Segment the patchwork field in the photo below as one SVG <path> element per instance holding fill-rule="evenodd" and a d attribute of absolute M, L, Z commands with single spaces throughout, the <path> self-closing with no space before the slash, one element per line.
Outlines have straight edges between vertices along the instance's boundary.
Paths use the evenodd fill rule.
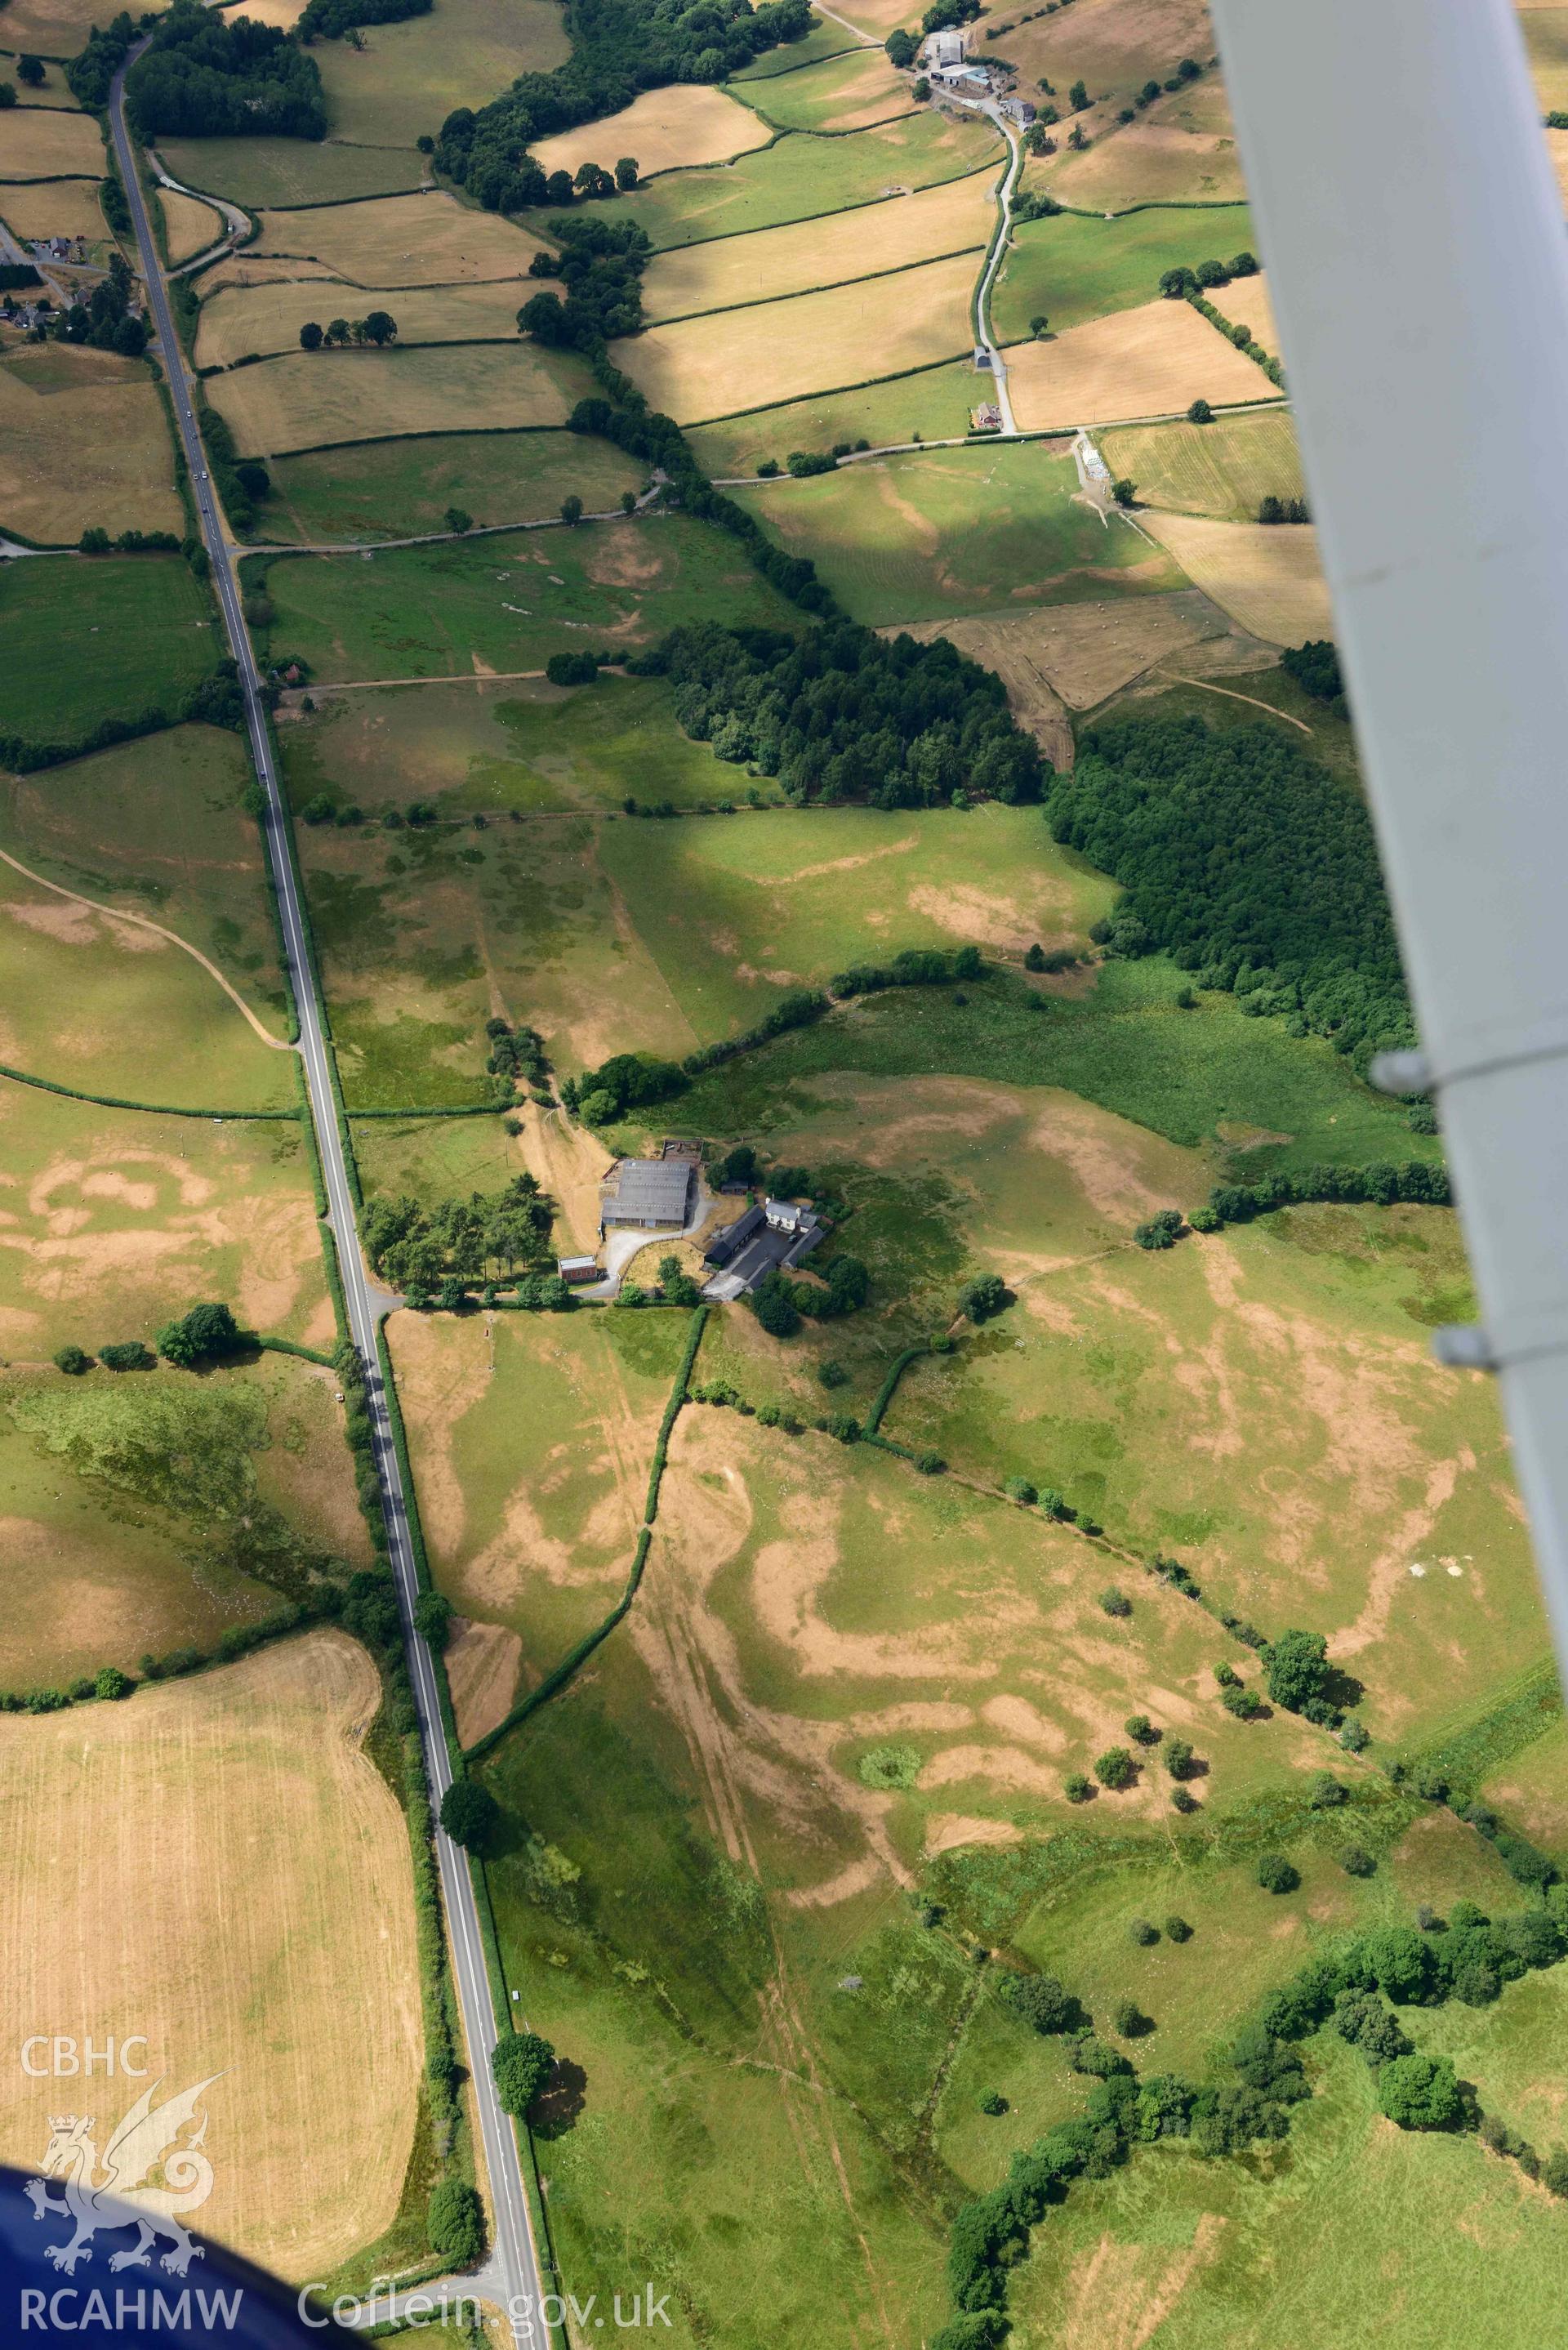
<path fill-rule="evenodd" d="M 438 432 L 462 414 L 473 429 L 510 431 L 563 424 L 576 401 L 591 389 L 591 379 L 578 356 L 527 343 L 515 348 L 483 344 L 290 353 L 211 380 L 207 396 L 232 427 L 242 453 L 280 453 L 375 438 Z"/>
<path fill-rule="evenodd" d="M 841 138 L 794 134 L 728 168 L 680 171 L 605 206 L 605 218 L 637 220 L 657 251 L 818 217 L 966 176 L 1002 154 L 1001 143 L 988 123 L 923 110 L 905 120 Z M 553 218 L 547 211 L 531 215 L 529 224 L 548 236 Z"/>
<path fill-rule="evenodd" d="M 1017 228 L 992 292 L 992 322 L 999 341 L 1023 340 L 1032 317 L 1044 314 L 1056 333 L 1116 311 L 1142 307 L 1156 295 L 1164 270 L 1255 249 L 1256 234 L 1250 210 L 1241 205 L 1188 210 L 1162 207 L 1112 219 L 1067 212 Z M 1256 276 L 1219 290 L 1221 301 L 1231 292 L 1249 295 L 1262 281 Z M 1261 333 L 1258 338 L 1266 350 L 1276 348 Z"/>
<path fill-rule="evenodd" d="M 34 541 L 74 545 L 84 528 L 96 524 L 113 534 L 130 529 L 183 531 L 183 509 L 173 484 L 173 455 L 167 421 L 150 368 L 141 362 L 67 345 L 27 346 L 0 356 L 0 522 Z"/>
<path fill-rule="evenodd" d="M 324 326 L 335 316 L 362 316 L 368 302 L 363 289 L 331 280 L 307 279 L 301 282 L 221 288 L 202 303 L 194 353 L 199 368 L 228 367 L 254 354 L 298 354 L 300 328 L 309 320 Z M 517 342 L 516 316 L 522 294 L 514 281 L 397 289 L 395 311 L 400 351 L 414 345 L 483 340 Z M 329 369 L 339 359 L 377 356 L 362 350 L 305 355 Z"/>
<path fill-rule="evenodd" d="M 158 151 L 171 174 L 189 187 L 216 194 L 257 212 L 294 206 L 310 208 L 392 196 L 419 188 L 426 180 L 423 156 L 409 149 L 263 137 L 252 139 L 222 138 L 161 140 Z"/>
<path fill-rule="evenodd" d="M 175 267 L 195 257 L 223 235 L 225 225 L 223 218 L 213 207 L 181 192 L 160 186 L 157 199 L 163 221 L 170 263 Z"/>
<path fill-rule="evenodd" d="M 550 72 L 566 60 L 570 47 L 558 10 L 546 0 L 514 0 L 500 13 L 486 0 L 438 0 L 429 12 L 397 24 L 366 25 L 358 48 L 346 40 L 320 41 L 314 47 L 336 139 L 370 147 L 411 149 L 421 133 L 436 133 L 449 112 L 461 106 L 481 108 L 524 72 Z"/>
<path fill-rule="evenodd" d="M 1120 523 L 1108 524 L 1080 493 L 1075 461 L 1044 442 L 946 450 L 855 463 L 821 476 L 760 485 L 742 500 L 788 553 L 809 556 L 854 618 L 876 626 L 1103 597 L 1108 592 L 1162 592 L 1180 585 L 1179 572 Z"/>
<path fill-rule="evenodd" d="M 1144 523 L 1177 559 L 1183 570 L 1241 626 L 1266 641 L 1290 646 L 1333 635 L 1332 612 L 1318 558 L 1315 530 L 1310 525 L 1259 526 L 1174 515 L 1149 514 Z"/>
<path fill-rule="evenodd" d="M 481 527 L 549 519 L 568 494 L 581 495 L 587 514 L 605 513 L 618 505 L 625 492 L 641 494 L 646 472 L 607 442 L 562 432 L 538 431 L 517 433 L 444 434 L 296 455 L 271 464 L 274 491 L 256 535 L 266 539 L 316 541 L 400 536 L 445 530 L 447 508 L 456 504 Z"/>
<path fill-rule="evenodd" d="M 47 109 L 18 106 L 7 112 L 0 131 L 0 180 L 23 181 L 84 175 L 97 178 L 106 167 L 102 134 L 97 120 L 87 114 L 61 109 Z"/>
<path fill-rule="evenodd" d="M 159 1327 L 202 1297 L 224 1298 L 245 1326 L 316 1345 L 331 1344 L 333 1333 L 304 1144 L 294 1120 L 225 1124 L 102 1109 L 0 1079 L 0 1196 L 6 1201 L 0 1231 L 0 1344 L 7 1353 L 38 1361 L 68 1339 L 91 1348 L 109 1338 L 151 1340 Z"/>
<path fill-rule="evenodd" d="M 1116 430 L 1101 436 L 1100 450 L 1114 475 L 1135 480 L 1140 504 L 1235 522 L 1254 522 L 1262 497 L 1303 498 L 1305 491 L 1292 418 L 1283 409 L 1219 417 L 1208 427 L 1181 422 Z"/>
<path fill-rule="evenodd" d="M 32 52 L 52 59 L 70 58 L 79 52 L 94 22 L 101 21 L 103 10 L 91 0 L 12 0 L 5 17 L 5 47 L 18 53 Z"/>
<path fill-rule="evenodd" d="M 52 1368 L 0 1377 L 0 1454 L 6 1492 L 7 1613 L 0 1637 L 0 1683 L 10 1690 L 64 1687 L 110 1664 L 137 1676 L 140 1659 L 193 1647 L 210 1658 L 226 1628 L 262 1621 L 282 1606 L 285 1590 L 306 1591 L 319 1571 L 366 1563 L 369 1549 L 356 1503 L 331 1374 L 275 1354 L 195 1378 L 170 1368 L 118 1375 L 98 1368 L 72 1381 Z"/>
<path fill-rule="evenodd" d="M 967 357 L 893 379 L 755 411 L 691 430 L 690 437 L 702 464 L 717 477 L 752 475 L 770 457 L 781 464 L 792 449 L 825 451 L 838 442 L 866 441 L 874 448 L 945 438 L 961 438 L 967 432 L 970 411 L 987 387 Z"/>
<path fill-rule="evenodd" d="M 88 1742 L 75 1715 L 3 1721 L 5 1835 L 14 1858 L 0 1899 L 16 2012 L 46 2013 L 60 1992 L 60 1950 L 72 1951 L 71 1994 L 110 2033 L 146 2033 L 149 2063 L 172 2093 L 202 2082 L 215 2183 L 202 2217 L 214 2235 L 291 2278 L 313 2279 L 384 2230 L 395 2214 L 413 2140 L 421 2048 L 408 1837 L 397 1802 L 358 1743 L 379 1700 L 379 1677 L 365 1652 L 337 1631 L 322 1631 L 254 1656 L 215 1676 L 160 1686 L 96 1711 Z M 0 2130 L 7 2160 L 36 2163 L 47 2143 L 58 2085 L 16 2069 L 8 2073 Z M 157 1879 L 161 1898 L 126 1912 L 125 1885 Z M 235 1887 L 265 1885 L 268 1898 L 235 1901 Z"/>
<path fill-rule="evenodd" d="M 25 999 L 29 1029 L 4 1056 L 57 1077 L 67 1056 L 93 1090 L 137 1094 L 124 1080 L 126 1025 L 141 1028 L 138 1064 L 144 1080 L 195 1087 L 161 1097 L 260 1105 L 294 1099 L 287 1060 L 267 1051 L 209 970 L 144 927 L 154 920 L 203 955 L 272 1037 L 285 1035 L 286 1003 L 258 829 L 242 803 L 251 772 L 243 737 L 228 731 L 192 723 L 22 777 L 0 777 L 0 847 L 41 878 L 36 885 L 7 868 L 2 878 L 16 927 L 13 948 L 44 957 L 39 973 L 53 973 Z M 46 881 L 110 910 L 103 915 L 49 893 Z M 50 943 L 73 950 L 71 978 L 46 954 Z M 6 988 L 5 1017 L 14 1020 L 25 1010 L 21 990 Z M 91 983 L 107 990 L 95 1017 L 86 1014 Z M 138 990 L 152 992 L 133 1019 L 128 1010 Z M 83 980 L 96 969 L 115 974 L 112 982 Z M 176 1071 L 168 1056 L 197 1056 Z M 109 992 L 128 1009 L 112 1014 Z M 241 1090 L 227 1091 L 225 1072 Z"/>
<path fill-rule="evenodd" d="M 1073 8 L 1034 13 L 1031 21 L 1000 31 L 995 54 L 1016 65 L 1026 87 L 1044 77 L 1065 92 L 1076 79 L 1085 80 L 1091 99 L 1091 129 L 1113 119 L 1116 109 L 1133 99 L 1150 78 L 1164 82 L 1186 55 L 1207 66 L 1215 55 L 1214 35 L 1204 0 L 1076 0 Z"/>
<path fill-rule="evenodd" d="M 642 179 L 677 167 L 683 170 L 729 160 L 767 143 L 774 132 L 756 114 L 719 89 L 703 84 L 679 83 L 646 91 L 618 113 L 535 141 L 530 151 L 545 174 L 563 169 L 574 173 L 584 161 L 597 161 L 608 171 L 622 155 L 635 158 Z"/>
<path fill-rule="evenodd" d="M 738 546 L 715 526 L 676 515 L 389 552 L 374 558 L 285 557 L 267 572 L 267 593 L 276 611 L 270 631 L 278 647 L 305 655 L 322 681 L 538 672 L 553 651 L 589 648 L 630 650 L 685 621 L 719 617 L 788 628 L 796 612 L 762 581 Z"/>
<path fill-rule="evenodd" d="M 0 629 L 4 630 L 7 659 L 0 668 L 0 729 L 49 743 L 78 741 L 106 717 L 129 718 L 155 704 L 173 714 L 216 660 L 215 621 L 207 591 L 177 556 L 22 561 L 0 567 Z"/>
<path fill-rule="evenodd" d="M 1253 340 L 1272 356 L 1281 356 L 1278 331 L 1270 295 L 1267 273 L 1261 271 L 1255 277 L 1233 280 L 1231 285 L 1212 289 L 1208 298 L 1234 325 L 1244 323 L 1251 328 Z"/>
<path fill-rule="evenodd" d="M 1067 151 L 1050 169 L 1048 186 L 1062 201 L 1073 206 L 1113 212 L 1152 203 L 1232 205 L 1244 200 L 1246 192 L 1235 140 L 1231 135 L 1189 130 L 1152 108 L 1149 116 L 1102 136 L 1085 152 Z"/>
<path fill-rule="evenodd" d="M 914 110 L 910 80 L 894 70 L 884 54 L 877 50 L 857 49 L 853 54 L 805 68 L 750 94 L 750 101 L 769 123 L 786 130 L 842 133 L 892 120 Z"/>
<path fill-rule="evenodd" d="M 825 221 L 811 221 L 742 236 L 719 238 L 668 251 L 655 258 L 643 279 L 644 315 L 651 321 L 724 309 L 899 269 L 940 255 L 984 248 L 995 223 L 992 177 L 982 172 L 879 204 L 864 206 Z M 729 329 L 713 328 L 714 338 L 723 338 Z"/>
<path fill-rule="evenodd" d="M 1005 353 L 1014 415 L 1023 430 L 1043 430 L 1135 419 L 1147 415 L 1182 411 L 1199 396 L 1217 407 L 1279 397 L 1269 379 L 1186 303 L 1157 300 L 1068 330 L 1058 338 L 1012 346 Z"/>
<path fill-rule="evenodd" d="M 100 254 L 108 234 L 99 198 L 99 182 L 95 179 L 67 179 L 0 184 L 0 215 L 16 237 L 22 242 L 56 235 L 83 238 Z"/>
<path fill-rule="evenodd" d="M 977 269 L 972 255 L 962 254 L 888 276 L 728 313 L 722 336 L 701 318 L 651 328 L 635 338 L 612 346 L 612 358 L 634 379 L 652 405 L 682 421 L 701 420 L 852 382 L 874 367 L 882 375 L 902 372 L 949 357 L 970 341 L 969 307 Z"/>
<path fill-rule="evenodd" d="M 446 191 L 434 191 L 358 203 L 333 203 L 263 216 L 262 235 L 249 250 L 260 255 L 306 256 L 324 263 L 348 284 L 363 287 L 439 286 L 524 277 L 539 243 L 499 215 L 462 206 Z"/>

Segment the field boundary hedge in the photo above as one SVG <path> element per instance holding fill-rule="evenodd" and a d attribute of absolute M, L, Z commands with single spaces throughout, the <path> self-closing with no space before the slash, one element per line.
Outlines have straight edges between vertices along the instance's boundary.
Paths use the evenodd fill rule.
<path fill-rule="evenodd" d="M 300 1108 L 237 1109 L 177 1106 L 103 1096 L 47 1080 L 0 1062 L 0 1076 L 67 1098 L 104 1107 L 162 1116 L 172 1116 L 223 1122 L 299 1120 Z"/>
<path fill-rule="evenodd" d="M 829 387 L 815 392 L 803 393 L 787 401 L 769 403 L 696 420 L 682 424 L 680 429 L 685 437 L 722 422 L 741 421 L 749 416 L 766 413 L 772 408 L 800 405 L 808 400 L 820 400 L 851 392 L 909 380 L 916 376 L 934 372 L 967 357 L 970 346 L 936 360 L 894 373 Z"/>
<path fill-rule="evenodd" d="M 566 1686 L 583 1664 L 628 1615 L 637 1596 L 651 1541 L 670 1438 L 680 1410 L 689 1399 L 690 1379 L 706 1324 L 709 1307 L 700 1304 L 694 1310 L 687 1343 L 662 1419 L 652 1458 L 644 1515 L 628 1579 L 619 1600 L 597 1626 L 577 1642 L 568 1655 L 494 1727 L 466 1751 L 466 1762 L 479 1761 Z"/>

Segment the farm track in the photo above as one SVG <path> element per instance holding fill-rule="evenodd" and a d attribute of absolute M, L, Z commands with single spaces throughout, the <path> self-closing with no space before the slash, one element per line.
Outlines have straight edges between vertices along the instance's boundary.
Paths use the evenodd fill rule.
<path fill-rule="evenodd" d="M 365 1366 L 368 1406 L 428 1783 L 436 1808 L 453 1780 L 432 1658 L 411 1627 L 418 1576 L 388 1402 L 379 1369 L 379 1325 L 393 1300 L 369 1284 L 359 1244 L 353 1191 L 336 1107 L 329 1035 L 310 949 L 281 790 L 272 754 L 261 681 L 241 607 L 233 552 L 209 469 L 125 112 L 125 74 L 147 44 L 139 40 L 113 79 L 109 109 L 114 151 L 123 181 L 153 323 L 221 609 L 244 693 L 252 760 L 267 803 L 260 824 L 280 915 L 285 971 L 300 1016 L 300 1050 L 328 1204 L 327 1223 L 337 1242 L 351 1336 Z M 538 2313 L 543 2296 L 540 2265 L 514 2131 L 497 2097 L 490 2059 L 498 2033 L 468 1856 L 437 1826 L 434 1844 L 450 1935 L 454 1985 L 463 2028 L 490 2195 L 493 2244 L 488 2264 L 463 2285 L 520 2313 Z"/>

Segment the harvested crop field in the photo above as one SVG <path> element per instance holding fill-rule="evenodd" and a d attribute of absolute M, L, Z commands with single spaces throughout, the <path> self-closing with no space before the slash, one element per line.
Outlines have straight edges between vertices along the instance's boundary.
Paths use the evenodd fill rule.
<path fill-rule="evenodd" d="M 199 368 L 227 367 L 250 355 L 297 354 L 300 328 L 308 320 L 325 326 L 333 317 L 363 315 L 367 303 L 363 290 L 331 280 L 307 279 L 301 282 L 221 288 L 202 305 L 195 356 Z M 398 289 L 395 310 L 400 350 L 415 345 L 480 340 L 517 342 L 516 314 L 523 292 L 513 281 Z M 337 358 L 365 355 L 326 351 L 312 356 L 330 367 Z"/>
<path fill-rule="evenodd" d="M 19 2016 L 52 2015 L 62 1998 L 100 2034 L 146 2033 L 148 2064 L 171 2095 L 206 2082 L 201 2106 L 215 2181 L 201 2226 L 270 2268 L 299 2281 L 319 2276 L 385 2230 L 396 2213 L 413 2142 L 421 2044 L 408 1835 L 399 1805 L 359 1743 L 379 1701 L 379 1678 L 365 1651 L 338 1631 L 323 1629 L 199 1679 L 164 1684 L 95 1711 L 86 1742 L 78 1715 L 0 1722 L 5 1764 L 0 1814 L 11 1863 L 0 1898 L 10 2005 Z M 59 2085 L 12 2067 L 0 2106 L 0 2149 L 12 2163 L 36 2164 L 47 2141 Z M 133 2101 L 134 2085 L 98 2082 L 93 2091 L 107 2129 Z M 127 1902 L 127 1886 L 157 1887 L 157 1898 Z"/>
<path fill-rule="evenodd" d="M 877 204 L 863 206 L 834 217 L 676 248 L 656 256 L 643 280 L 645 315 L 652 321 L 695 315 L 832 286 L 942 255 L 984 248 L 994 224 L 993 177 L 986 172 Z"/>
<path fill-rule="evenodd" d="M 105 1109 L 0 1079 L 0 1349 L 39 1360 L 73 1330 L 94 1347 L 107 1336 L 151 1338 L 196 1298 L 223 1298 L 245 1326 L 316 1344 L 332 1341 L 308 1163 L 296 1121 L 223 1122 Z"/>
<path fill-rule="evenodd" d="M 1102 597 L 1110 592 L 1159 592 L 1180 584 L 1174 566 L 1117 519 L 1107 522 L 1080 490 L 1075 463 L 1064 449 L 1048 442 L 948 449 L 858 461 L 821 476 L 777 481 L 742 494 L 744 504 L 788 553 L 809 557 L 854 618 L 874 626 Z"/>
<path fill-rule="evenodd" d="M 213 206 L 176 191 L 160 186 L 157 198 L 163 218 L 170 264 L 176 266 L 193 258 L 223 236 L 225 227 L 223 217 Z"/>
<path fill-rule="evenodd" d="M 0 356 L 0 525 L 9 525 L 31 540 L 74 545 L 83 529 L 93 524 L 115 534 L 127 529 L 182 531 L 184 512 L 173 485 L 173 455 L 164 411 L 148 364 L 67 344 L 24 347 Z"/>
<path fill-rule="evenodd" d="M 1003 151 L 990 123 L 922 110 L 892 123 L 839 138 L 794 134 L 730 167 L 674 172 L 607 207 L 609 220 L 635 220 L 643 227 L 656 251 L 811 219 L 824 221 L 836 213 L 966 176 Z M 555 216 L 547 210 L 531 215 L 530 225 L 552 234 Z"/>
<path fill-rule="evenodd" d="M 1005 353 L 1014 413 L 1023 430 L 1066 428 L 1182 411 L 1199 396 L 1217 407 L 1279 397 L 1267 377 L 1186 303 L 1158 300 L 1072 329 L 1052 339 L 1010 347 Z"/>
<path fill-rule="evenodd" d="M 0 181 L 24 181 L 74 176 L 100 177 L 105 168 L 104 140 L 96 118 L 64 109 L 35 109 L 17 106 L 5 113 L 0 123 Z"/>
<path fill-rule="evenodd" d="M 1099 138 L 1085 153 L 1068 152 L 1064 161 L 1053 165 L 1046 184 L 1064 203 L 1108 212 L 1153 203 L 1234 203 L 1246 199 L 1239 152 L 1233 137 L 1188 130 L 1172 122 L 1146 119 Z"/>
<path fill-rule="evenodd" d="M 461 205 L 444 190 L 264 214 L 261 236 L 249 250 L 258 255 L 304 256 L 324 263 L 350 285 L 369 288 L 452 285 L 525 277 L 539 242 L 498 215 Z"/>
<path fill-rule="evenodd" d="M 724 161 L 767 143 L 774 133 L 757 115 L 716 88 L 701 84 L 680 83 L 645 92 L 618 113 L 535 141 L 530 151 L 545 174 L 563 169 L 574 173 L 584 161 L 596 161 L 609 171 L 622 155 L 635 159 L 643 180 L 666 171 Z"/>
<path fill-rule="evenodd" d="M 12 0 L 4 16 L 5 47 L 18 53 L 32 52 L 50 60 L 74 57 L 81 49 L 92 26 L 105 21 L 101 0 Z M 59 78 L 51 66 L 50 79 Z"/>
<path fill-rule="evenodd" d="M 458 505 L 481 527 L 551 519 L 567 494 L 580 494 L 588 515 L 618 508 L 626 491 L 641 492 L 646 471 L 602 439 L 538 430 L 514 433 L 449 433 L 350 446 L 280 459 L 270 467 L 275 490 L 261 527 L 269 541 L 325 542 L 396 537 L 445 530 L 447 508 Z"/>
<path fill-rule="evenodd" d="M 57 235 L 84 239 L 100 260 L 108 232 L 99 203 L 99 182 L 94 179 L 67 179 L 0 184 L 0 217 L 21 242 Z"/>
<path fill-rule="evenodd" d="M 1114 475 L 1134 479 L 1140 504 L 1234 521 L 1255 522 L 1261 499 L 1272 495 L 1282 499 L 1303 498 L 1305 491 L 1292 418 L 1284 409 L 1218 416 L 1210 426 L 1197 426 L 1185 421 L 1124 428 L 1101 435 L 1100 449 Z"/>
<path fill-rule="evenodd" d="M 845 132 L 886 121 L 914 110 L 910 80 L 896 71 L 880 50 L 859 49 L 850 56 L 812 66 L 749 92 L 750 102 L 773 124 L 786 130 L 816 132 Z"/>
<path fill-rule="evenodd" d="M 318 142 L 286 138 L 162 140 L 158 150 L 171 173 L 190 188 L 223 196 L 254 211 L 290 207 L 312 208 L 355 201 L 388 198 L 420 188 L 426 181 L 424 158 L 411 149 L 358 146 L 329 140 Z"/>
<path fill-rule="evenodd" d="M 429 12 L 395 23 L 364 25 L 358 47 L 346 40 L 319 41 L 314 47 L 336 139 L 371 146 L 412 148 L 420 134 L 437 131 L 448 114 L 462 105 L 478 109 L 524 72 L 549 72 L 566 61 L 570 50 L 560 11 L 547 0 L 509 0 L 502 10 L 490 0 L 437 0 Z"/>
<path fill-rule="evenodd" d="M 1316 532 L 1311 525 L 1262 526 L 1151 513 L 1144 517 L 1146 525 L 1169 551 L 1190 578 L 1244 629 L 1267 642 L 1289 646 L 1333 635 L 1332 613 L 1318 556 Z"/>
<path fill-rule="evenodd" d="M 975 257 L 963 254 L 881 278 L 731 312 L 720 334 L 704 319 L 658 327 L 612 348 L 612 357 L 635 380 L 652 406 L 684 422 L 713 418 L 852 382 L 874 367 L 889 375 L 946 359 L 964 348 L 969 340 L 969 307 L 976 273 Z"/>
<path fill-rule="evenodd" d="M 391 436 L 436 433 L 461 414 L 472 429 L 511 430 L 563 425 L 575 402 L 592 388 L 586 366 L 576 356 L 528 344 L 517 348 L 479 345 L 308 353 L 296 351 L 211 380 L 207 396 L 234 431 L 242 453 L 270 454 Z"/>
<path fill-rule="evenodd" d="M 1266 272 L 1261 271 L 1255 276 L 1236 279 L 1227 286 L 1209 289 L 1206 298 L 1234 326 L 1244 323 L 1251 328 L 1252 340 L 1272 357 L 1282 357 Z"/>

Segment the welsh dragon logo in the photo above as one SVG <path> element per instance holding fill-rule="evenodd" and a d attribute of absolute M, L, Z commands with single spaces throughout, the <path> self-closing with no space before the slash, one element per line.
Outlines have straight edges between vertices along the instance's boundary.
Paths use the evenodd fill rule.
<path fill-rule="evenodd" d="M 36 2220 L 67 2218 L 75 2227 L 69 2242 L 46 2247 L 46 2257 L 68 2275 L 84 2257 L 91 2259 L 90 2240 L 99 2230 L 138 2227 L 137 2241 L 109 2260 L 110 2271 L 148 2266 L 153 2244 L 166 2238 L 171 2248 L 161 2257 L 162 2269 L 183 2277 L 192 2259 L 204 2256 L 177 2215 L 197 2209 L 211 2194 L 214 2173 L 202 2147 L 208 2120 L 204 2112 L 194 2133 L 183 2145 L 178 2143 L 205 2089 L 221 2075 L 214 2075 L 158 2106 L 152 2105 L 161 2082 L 145 2090 L 119 2123 L 103 2151 L 101 2178 L 92 2116 L 50 2116 L 50 2138 L 36 2176 L 24 2185 Z M 58 2183 L 61 2200 L 51 2198 L 49 2181 Z"/>

